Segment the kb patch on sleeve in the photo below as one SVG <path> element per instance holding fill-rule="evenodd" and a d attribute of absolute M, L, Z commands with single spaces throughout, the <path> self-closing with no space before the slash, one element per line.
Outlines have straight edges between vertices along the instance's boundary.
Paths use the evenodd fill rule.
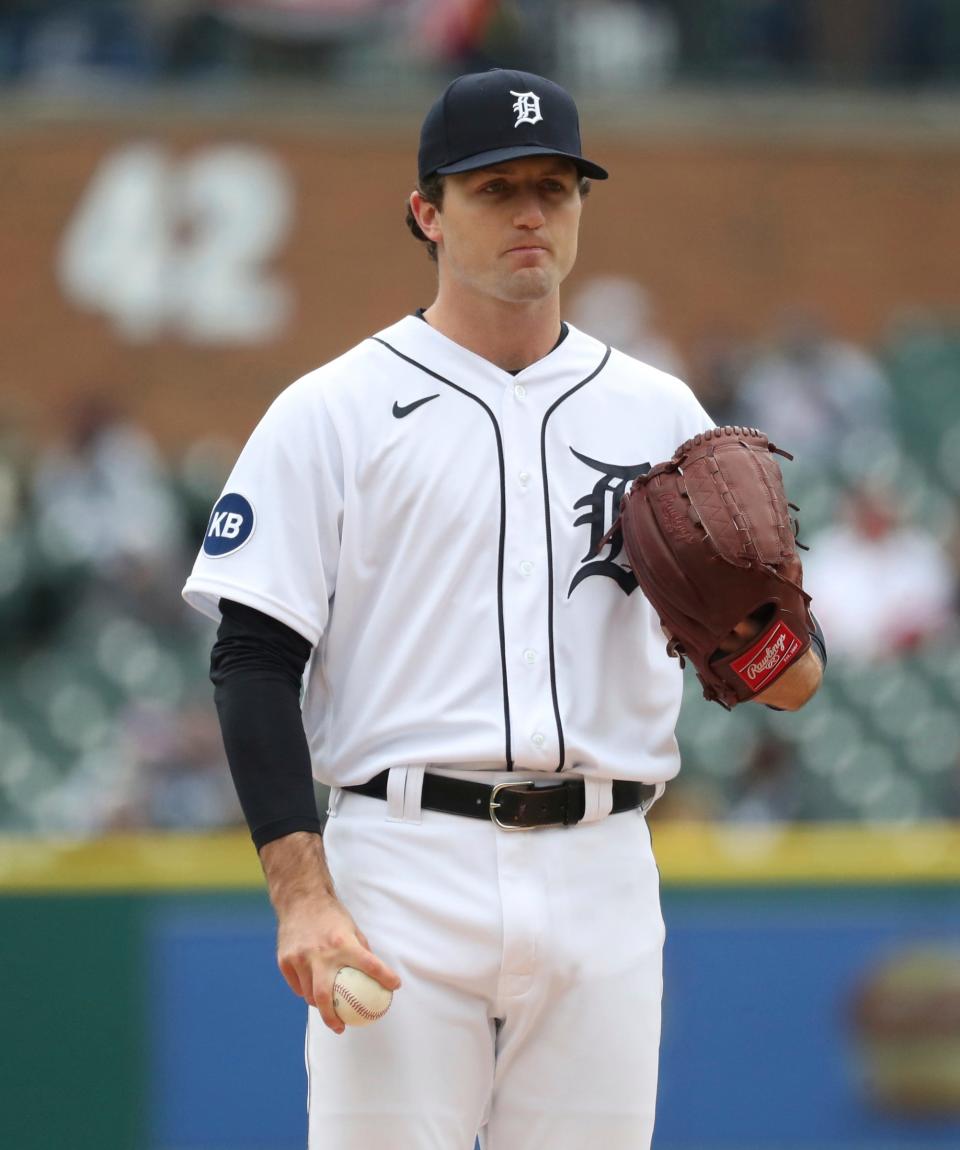
<path fill-rule="evenodd" d="M 211 514 L 203 546 L 204 554 L 214 558 L 224 557 L 237 551 L 250 539 L 255 526 L 255 513 L 253 507 L 246 498 L 236 493 L 227 493 L 220 498 Z"/>

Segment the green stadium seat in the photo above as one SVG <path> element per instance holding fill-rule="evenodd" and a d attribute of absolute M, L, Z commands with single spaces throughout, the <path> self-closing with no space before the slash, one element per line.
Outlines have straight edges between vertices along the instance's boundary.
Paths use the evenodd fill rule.
<path fill-rule="evenodd" d="M 900 776 L 895 756 L 882 743 L 860 740 L 856 744 L 847 746 L 838 752 L 829 780 L 836 797 L 851 811 L 861 813 L 878 805 Z"/>
<path fill-rule="evenodd" d="M 121 687 L 128 697 L 174 705 L 184 698 L 185 679 L 177 658 L 159 644 L 154 634 L 145 625 L 122 616 L 111 621 L 104 627 L 96 646 L 96 658 L 102 673 Z"/>
<path fill-rule="evenodd" d="M 893 658 L 870 663 L 856 660 L 830 657 L 829 671 L 824 680 L 824 689 L 836 694 L 846 702 L 869 716 L 874 701 L 880 693 L 895 693 L 904 683 L 908 677 L 900 661 Z"/>
<path fill-rule="evenodd" d="M 960 419 L 947 424 L 940 436 L 937 452 L 938 475 L 941 481 L 955 494 L 960 493 Z"/>
<path fill-rule="evenodd" d="M 931 810 L 922 790 L 915 782 L 901 775 L 883 776 L 882 781 L 873 787 L 869 787 L 861 797 L 855 808 L 856 815 L 866 822 L 890 823 L 913 823 L 930 815 Z"/>
<path fill-rule="evenodd" d="M 934 706 L 915 716 L 906 725 L 902 742 L 903 752 L 907 764 L 916 772 L 927 775 L 937 775 L 949 772 L 960 772 L 960 720 L 954 711 L 942 706 Z"/>
<path fill-rule="evenodd" d="M 62 773 L 52 761 L 35 747 L 23 731 L 5 722 L 0 736 L 3 740 L 4 752 L 0 769 L 0 788 L 11 829 L 31 830 L 36 828 L 38 805 L 44 795 L 50 793 L 61 781 Z"/>
<path fill-rule="evenodd" d="M 912 729 L 932 711 L 934 704 L 932 692 L 922 678 L 908 673 L 900 664 L 897 669 L 899 673 L 886 678 L 878 684 L 876 692 L 864 706 L 870 717 L 872 729 L 894 741 L 904 738 L 908 728 Z"/>
<path fill-rule="evenodd" d="M 798 728 L 795 740 L 802 764 L 816 776 L 830 777 L 839 769 L 838 764 L 845 753 L 861 744 L 864 736 L 864 729 L 857 715 L 845 707 L 833 705 L 822 699 L 806 713 L 798 711 L 797 718 L 805 714 L 805 721 Z"/>
<path fill-rule="evenodd" d="M 783 465 L 784 483 L 789 498 L 799 509 L 797 516 L 799 523 L 799 538 L 802 543 L 819 531 L 829 526 L 834 520 L 841 484 L 839 478 L 824 471 L 814 471 L 795 467 L 789 463 Z"/>
<path fill-rule="evenodd" d="M 72 681 L 60 684 L 51 691 L 45 703 L 45 712 L 50 731 L 65 748 L 76 753 L 103 745 L 111 734 L 110 709 L 103 697 L 94 687 L 78 676 Z"/>

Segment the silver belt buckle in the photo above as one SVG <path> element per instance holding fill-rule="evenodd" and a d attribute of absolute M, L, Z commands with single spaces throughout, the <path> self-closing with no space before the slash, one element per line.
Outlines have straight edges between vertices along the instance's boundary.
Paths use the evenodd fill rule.
<path fill-rule="evenodd" d="M 538 789 L 531 782 L 503 782 L 492 787 L 488 805 L 491 820 L 500 828 L 506 831 L 531 831 L 543 829 L 550 827 L 557 827 L 565 825 L 562 821 L 550 823 L 538 824 L 534 826 L 514 826 L 503 822 L 498 818 L 496 811 L 501 805 L 497 800 L 498 794 L 505 789 L 518 791 L 523 790 L 532 791 Z"/>

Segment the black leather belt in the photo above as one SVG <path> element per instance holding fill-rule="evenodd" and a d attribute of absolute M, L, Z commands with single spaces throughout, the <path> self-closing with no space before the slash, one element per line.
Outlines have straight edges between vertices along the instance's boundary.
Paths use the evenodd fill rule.
<path fill-rule="evenodd" d="M 489 819 L 502 828 L 516 830 L 572 825 L 582 821 L 585 811 L 585 794 L 583 778 L 566 779 L 544 786 L 524 781 L 502 783 L 494 785 L 428 773 L 423 778 L 421 806 L 431 810 L 482 819 Z M 635 809 L 654 797 L 657 788 L 653 784 L 615 780 L 612 784 L 612 814 Z M 344 787 L 345 791 L 382 799 L 386 799 L 389 771 L 385 770 L 364 784 Z"/>

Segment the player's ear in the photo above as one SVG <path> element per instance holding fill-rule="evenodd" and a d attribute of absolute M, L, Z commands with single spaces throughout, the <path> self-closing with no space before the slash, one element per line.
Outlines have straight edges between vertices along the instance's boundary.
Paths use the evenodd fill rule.
<path fill-rule="evenodd" d="M 415 190 L 411 193 L 409 201 L 410 209 L 417 224 L 427 239 L 435 243 L 440 241 L 442 237 L 442 228 L 440 224 L 440 210 L 437 205 L 425 199 L 419 191 Z"/>

